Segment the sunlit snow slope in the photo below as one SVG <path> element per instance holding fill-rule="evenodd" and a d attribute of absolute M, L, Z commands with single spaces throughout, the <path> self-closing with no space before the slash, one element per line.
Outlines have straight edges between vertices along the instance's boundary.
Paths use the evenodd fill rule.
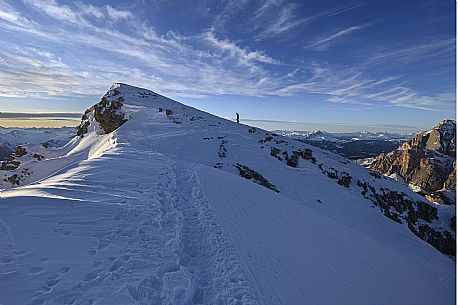
<path fill-rule="evenodd" d="M 0 304 L 276 304 L 330 304 L 455 304 L 454 230 L 450 227 L 454 207 L 432 205 L 397 182 L 374 174 L 347 160 L 297 141 L 222 119 L 171 100 L 147 90 L 116 83 L 97 106 L 87 111 L 77 136 L 61 149 L 27 146 L 27 153 L 15 159 L 20 162 L 19 168 L 3 171 L 0 206 Z M 113 132 L 105 132 L 114 125 L 110 118 L 122 126 Z M 40 161 L 32 154 L 41 154 Z"/>

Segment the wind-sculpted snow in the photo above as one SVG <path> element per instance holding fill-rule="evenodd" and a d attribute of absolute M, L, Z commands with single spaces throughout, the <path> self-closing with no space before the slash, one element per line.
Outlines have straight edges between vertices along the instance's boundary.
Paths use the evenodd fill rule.
<path fill-rule="evenodd" d="M 108 134 L 95 117 L 95 110 L 87 112 L 85 132 L 61 148 L 26 146 L 28 154 L 15 158 L 22 163 L 16 170 L 6 171 L 10 175 L 26 170 L 33 172 L 16 185 L 4 181 L 0 204 L 0 256 L 0 304 L 326 304 L 449 304 L 454 302 L 455 262 L 421 239 L 447 233 L 454 240 L 455 234 L 450 222 L 455 210 L 446 206 L 433 206 L 404 186 L 390 179 L 376 176 L 368 170 L 339 157 L 308 145 L 259 129 L 225 120 L 183 105 L 150 91 L 116 83 L 103 98 L 107 105 L 122 98 L 121 110 L 127 121 Z M 392 191 L 403 198 L 390 200 L 382 196 Z M 32 157 L 33 152 L 45 156 L 40 160 Z"/>
<path fill-rule="evenodd" d="M 18 145 L 35 144 L 40 144 L 49 147 L 55 147 L 65 145 L 74 135 L 75 131 L 73 127 L 51 128 L 6 128 L 0 127 L 0 160 L 6 160 L 9 154 L 15 151 Z"/>

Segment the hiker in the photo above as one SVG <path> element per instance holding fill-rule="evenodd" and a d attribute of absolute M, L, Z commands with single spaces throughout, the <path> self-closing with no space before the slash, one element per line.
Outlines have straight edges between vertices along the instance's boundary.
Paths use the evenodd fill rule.
<path fill-rule="evenodd" d="M 240 113 L 236 113 L 236 120 L 238 124 L 239 122 L 239 117 L 240 119 L 239 114 Z"/>

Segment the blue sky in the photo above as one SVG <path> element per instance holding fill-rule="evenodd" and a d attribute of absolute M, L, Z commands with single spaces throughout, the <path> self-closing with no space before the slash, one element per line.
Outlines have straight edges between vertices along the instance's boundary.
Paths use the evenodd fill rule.
<path fill-rule="evenodd" d="M 96 102 L 114 82 L 123 82 L 144 87 L 185 103 L 227 118 L 232 118 L 236 110 L 247 123 L 271 129 L 326 129 L 332 131 L 347 131 L 353 129 L 411 131 L 429 129 L 444 118 L 455 118 L 455 2 L 447 0 L 365 1 L 287 1 L 279 0 L 257 1 L 238 0 L 232 1 L 124 1 L 0 0 L 0 112 L 80 112 Z"/>

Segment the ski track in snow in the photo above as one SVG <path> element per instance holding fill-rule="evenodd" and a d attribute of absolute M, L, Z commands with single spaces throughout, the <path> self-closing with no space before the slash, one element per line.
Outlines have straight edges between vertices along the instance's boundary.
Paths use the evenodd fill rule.
<path fill-rule="evenodd" d="M 118 153 L 106 155 L 103 161 L 119 165 L 113 174 L 123 172 L 124 165 L 141 173 L 137 178 L 142 181 L 123 180 L 123 184 L 133 184 L 131 188 L 117 189 L 112 181 L 98 181 L 94 183 L 78 179 L 66 185 L 56 183 L 60 192 L 91 198 L 103 196 L 105 201 L 120 202 L 121 207 L 110 221 L 90 233 L 96 238 L 87 252 L 88 267 L 81 279 L 66 281 L 66 276 L 72 272 L 72 266 L 65 265 L 47 273 L 42 284 L 34 288 L 34 295 L 27 304 L 113 304 L 122 299 L 121 304 L 257 304 L 253 292 L 246 278 L 239 269 L 235 251 L 225 238 L 223 233 L 202 193 L 195 167 L 152 152 Z M 2 253 L 2 270 L 14 269 L 12 254 Z M 54 231 L 65 237 L 73 234 L 64 221 L 54 226 Z M 37 265 L 28 272 L 31 277 L 46 271 L 44 267 Z M 0 222 L 3 246 L 9 239 L 9 234 L 3 234 L 8 228 Z M 148 163 L 122 158 L 136 155 L 140 160 L 151 159 Z M 109 296 L 114 290 L 120 299 L 115 299 Z M 81 224 L 91 231 L 91 222 Z"/>

